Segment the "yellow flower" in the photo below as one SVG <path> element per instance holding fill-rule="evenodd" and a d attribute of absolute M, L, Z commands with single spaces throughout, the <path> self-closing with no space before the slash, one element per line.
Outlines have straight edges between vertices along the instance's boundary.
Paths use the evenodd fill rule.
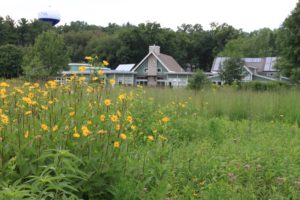
<path fill-rule="evenodd" d="M 151 135 L 148 135 L 147 138 L 148 140 L 153 141 L 154 139 L 155 138 Z"/>
<path fill-rule="evenodd" d="M 14 88 L 18 93 L 23 94 L 24 93 L 20 88 L 16 87 Z"/>
<path fill-rule="evenodd" d="M 120 117 L 121 117 L 121 112 L 119 111 L 117 111 L 117 116 Z"/>
<path fill-rule="evenodd" d="M 92 123 L 91 119 L 90 121 L 89 119 L 87 122 L 88 125 L 91 125 Z"/>
<path fill-rule="evenodd" d="M 155 134 L 156 132 L 157 134 L 157 130 L 155 128 L 152 132 Z"/>
<path fill-rule="evenodd" d="M 165 116 L 166 117 L 164 117 L 160 120 L 164 123 L 166 123 L 170 121 L 170 119 L 169 118 Z"/>
<path fill-rule="evenodd" d="M 100 121 L 104 122 L 105 120 L 105 115 L 101 114 L 103 115 L 100 115 L 99 119 L 100 117 Z"/>
<path fill-rule="evenodd" d="M 94 81 L 98 80 L 98 77 L 93 77 L 92 80 Z"/>
<path fill-rule="evenodd" d="M 97 73 L 99 74 L 97 75 L 103 76 L 101 75 L 105 75 L 104 74 L 103 70 L 99 70 Z"/>
<path fill-rule="evenodd" d="M 86 67 L 85 66 L 81 66 L 77 69 L 80 69 L 78 70 L 82 72 L 85 71 Z"/>
<path fill-rule="evenodd" d="M 33 93 L 29 93 L 28 96 L 28 97 L 32 99 L 34 96 L 34 94 Z"/>
<path fill-rule="evenodd" d="M 111 104 L 111 100 L 109 99 L 105 99 L 104 102 L 105 106 L 109 107 Z"/>
<path fill-rule="evenodd" d="M 86 79 L 86 77 L 80 77 L 79 80 L 80 82 L 84 82 Z"/>
<path fill-rule="evenodd" d="M 46 124 L 42 124 L 41 127 L 42 130 L 47 131 L 48 131 L 48 126 Z"/>
<path fill-rule="evenodd" d="M 105 60 L 102 61 L 104 62 L 102 62 L 104 66 L 108 66 L 109 64 L 109 62 Z"/>
<path fill-rule="evenodd" d="M 112 115 L 110 118 L 112 122 L 117 122 L 118 120 L 118 116 L 116 115 Z"/>
<path fill-rule="evenodd" d="M 51 80 L 47 82 L 51 89 L 52 88 L 53 89 L 57 87 L 57 81 L 56 81 Z"/>
<path fill-rule="evenodd" d="M 121 129 L 121 125 L 119 124 L 117 124 L 115 128 L 116 131 L 119 131 Z"/>
<path fill-rule="evenodd" d="M 76 138 L 80 138 L 80 134 L 76 132 L 76 133 L 73 134 L 73 137 Z"/>
<path fill-rule="evenodd" d="M 133 130 L 137 129 L 136 128 L 136 126 L 135 125 L 131 125 L 130 129 L 131 128 Z"/>
<path fill-rule="evenodd" d="M 75 111 L 73 111 L 69 113 L 70 117 L 76 116 L 75 115 Z"/>
<path fill-rule="evenodd" d="M 126 140 L 127 138 L 126 134 L 122 133 L 121 132 L 120 137 L 122 140 Z"/>
<path fill-rule="evenodd" d="M 5 125 L 9 124 L 9 119 L 7 115 L 3 114 L 1 114 L 1 122 Z"/>
<path fill-rule="evenodd" d="M 92 57 L 90 56 L 85 56 L 85 60 L 89 60 L 88 61 L 92 60 Z"/>
<path fill-rule="evenodd" d="M 88 86 L 87 91 L 88 93 L 92 93 L 94 91 L 93 87 Z M 96 78 L 97 78 L 97 77 L 96 76 Z"/>
<path fill-rule="evenodd" d="M 98 131 L 99 134 L 103 134 L 107 133 L 107 131 L 102 129 Z"/>
<path fill-rule="evenodd" d="M 116 83 L 115 79 L 110 79 L 109 81 L 111 85 L 114 85 Z"/>
<path fill-rule="evenodd" d="M 133 121 L 133 118 L 131 116 L 127 116 L 126 121 L 130 123 L 134 122 Z"/>
<path fill-rule="evenodd" d="M 24 138 L 27 139 L 29 136 L 29 131 L 26 131 L 24 134 Z"/>
<path fill-rule="evenodd" d="M 58 129 L 58 125 L 54 125 L 52 129 L 53 132 L 56 132 Z"/>
<path fill-rule="evenodd" d="M 118 98 L 121 102 L 125 100 L 126 99 L 126 95 L 124 94 L 120 94 L 118 97 Z"/>
<path fill-rule="evenodd" d="M 43 106 L 42 104 L 41 108 L 44 110 L 48 110 L 48 107 L 47 106 Z"/>
<path fill-rule="evenodd" d="M 31 115 L 32 113 L 32 111 L 27 111 L 26 110 L 25 115 Z"/>
<path fill-rule="evenodd" d="M 9 87 L 10 85 L 9 84 L 5 82 L 1 82 L 0 85 L 0 87 Z"/>
<path fill-rule="evenodd" d="M 90 131 L 87 126 L 82 126 L 81 130 L 82 130 L 83 135 L 87 137 L 89 134 L 90 136 Z"/>
<path fill-rule="evenodd" d="M 120 142 L 116 141 L 113 143 L 114 148 L 119 148 L 120 146 Z"/>

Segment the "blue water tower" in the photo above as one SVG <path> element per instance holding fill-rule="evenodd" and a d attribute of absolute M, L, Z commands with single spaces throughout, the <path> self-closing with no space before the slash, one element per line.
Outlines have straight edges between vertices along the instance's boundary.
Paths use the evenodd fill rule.
<path fill-rule="evenodd" d="M 38 19 L 42 21 L 50 22 L 53 26 L 57 24 L 58 22 L 59 24 L 60 18 L 60 13 L 55 9 L 53 9 L 50 5 L 49 7 L 42 11 L 38 13 Z"/>

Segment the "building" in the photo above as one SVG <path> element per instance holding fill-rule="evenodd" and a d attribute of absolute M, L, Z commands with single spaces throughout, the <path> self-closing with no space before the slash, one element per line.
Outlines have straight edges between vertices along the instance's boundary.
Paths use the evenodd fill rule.
<path fill-rule="evenodd" d="M 106 78 L 111 79 L 115 79 L 117 84 L 134 85 L 162 86 L 179 87 L 183 87 L 188 85 L 188 81 L 191 77 L 193 73 L 189 72 L 185 72 L 172 56 L 167 55 L 160 52 L 160 46 L 149 46 L 149 52 L 137 65 L 133 64 L 121 64 L 114 70 L 107 68 L 101 68 L 103 71 Z M 100 68 L 94 67 L 88 64 L 74 63 L 69 63 L 70 70 L 61 72 L 63 76 L 58 78 L 62 81 L 65 78 L 74 74 L 81 74 L 87 77 L 89 77 L 92 73 L 97 72 Z M 86 68 L 82 73 L 79 69 L 80 66 L 85 66 Z"/>
<path fill-rule="evenodd" d="M 287 81 L 289 80 L 285 77 L 281 76 L 278 70 L 274 67 L 276 63 L 277 59 L 276 57 L 267 57 L 263 58 L 241 58 L 244 62 L 244 69 L 245 75 L 242 81 Z M 219 74 L 221 70 L 224 65 L 224 61 L 230 58 L 226 57 L 217 57 L 216 59 L 215 57 L 210 73 L 208 73 L 208 78 L 213 82 L 217 84 L 223 84 Z"/>

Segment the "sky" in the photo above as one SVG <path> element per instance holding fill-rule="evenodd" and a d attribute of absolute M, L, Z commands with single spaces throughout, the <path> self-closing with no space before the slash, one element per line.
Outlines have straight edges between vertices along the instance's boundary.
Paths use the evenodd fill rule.
<path fill-rule="evenodd" d="M 148 0 L 150 1 L 142 0 L 69 0 L 0 0 L 0 16 L 4 17 L 8 15 L 15 20 L 22 18 L 31 19 L 37 18 L 38 13 L 45 10 L 49 5 L 58 10 L 61 16 L 61 21 L 58 25 L 68 24 L 72 21 L 84 21 L 90 24 L 106 26 L 110 23 L 124 24 L 128 22 L 135 25 L 140 23 L 153 22 L 160 23 L 162 27 L 175 29 L 183 23 L 190 24 L 201 24 L 206 29 L 210 29 L 210 22 L 227 23 L 238 29 L 242 29 L 248 32 L 266 27 L 273 29 L 280 27 L 284 20 L 296 6 L 298 0 Z"/>

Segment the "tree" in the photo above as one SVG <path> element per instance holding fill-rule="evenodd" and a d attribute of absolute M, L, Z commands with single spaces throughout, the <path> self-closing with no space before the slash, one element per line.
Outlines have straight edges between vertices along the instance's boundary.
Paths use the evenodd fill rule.
<path fill-rule="evenodd" d="M 6 45 L 0 46 L 0 77 L 10 78 L 19 76 L 21 73 L 21 68 L 22 58 L 23 54 L 21 49 L 14 45 L 8 44 Z"/>
<path fill-rule="evenodd" d="M 191 79 L 189 79 L 188 87 L 191 89 L 195 90 L 195 92 L 200 90 L 204 88 L 204 87 L 210 83 L 208 79 L 207 78 L 207 77 L 201 69 L 198 69 L 194 75 L 193 75 Z"/>
<path fill-rule="evenodd" d="M 220 75 L 221 81 L 222 79 L 225 83 L 230 85 L 234 83 L 235 82 L 240 83 L 240 82 L 244 76 L 244 70 L 243 65 L 244 67 L 244 60 L 243 62 L 240 58 L 236 58 L 232 57 L 234 58 L 228 58 L 228 59 L 224 61 L 223 67 L 221 68 Z"/>
<path fill-rule="evenodd" d="M 219 56 L 228 57 L 270 57 L 277 56 L 277 48 L 276 44 L 277 30 L 273 31 L 267 28 L 265 28 L 257 31 L 251 32 L 253 33 L 243 35 L 236 39 L 230 40 L 225 46 L 222 52 L 219 53 Z"/>
<path fill-rule="evenodd" d="M 43 33 L 37 37 L 34 46 L 28 48 L 24 57 L 22 67 L 24 71 L 25 76 L 35 79 L 44 78 L 51 76 L 55 76 L 61 71 L 66 68 L 69 61 L 69 57 L 68 53 L 65 48 L 64 41 L 62 36 L 52 31 L 48 31 Z"/>
<path fill-rule="evenodd" d="M 296 7 L 292 12 L 290 16 L 286 18 L 280 30 L 278 41 L 280 49 L 280 58 L 277 66 L 285 75 L 296 81 L 300 81 L 300 1 L 299 1 L 296 6 Z"/>

